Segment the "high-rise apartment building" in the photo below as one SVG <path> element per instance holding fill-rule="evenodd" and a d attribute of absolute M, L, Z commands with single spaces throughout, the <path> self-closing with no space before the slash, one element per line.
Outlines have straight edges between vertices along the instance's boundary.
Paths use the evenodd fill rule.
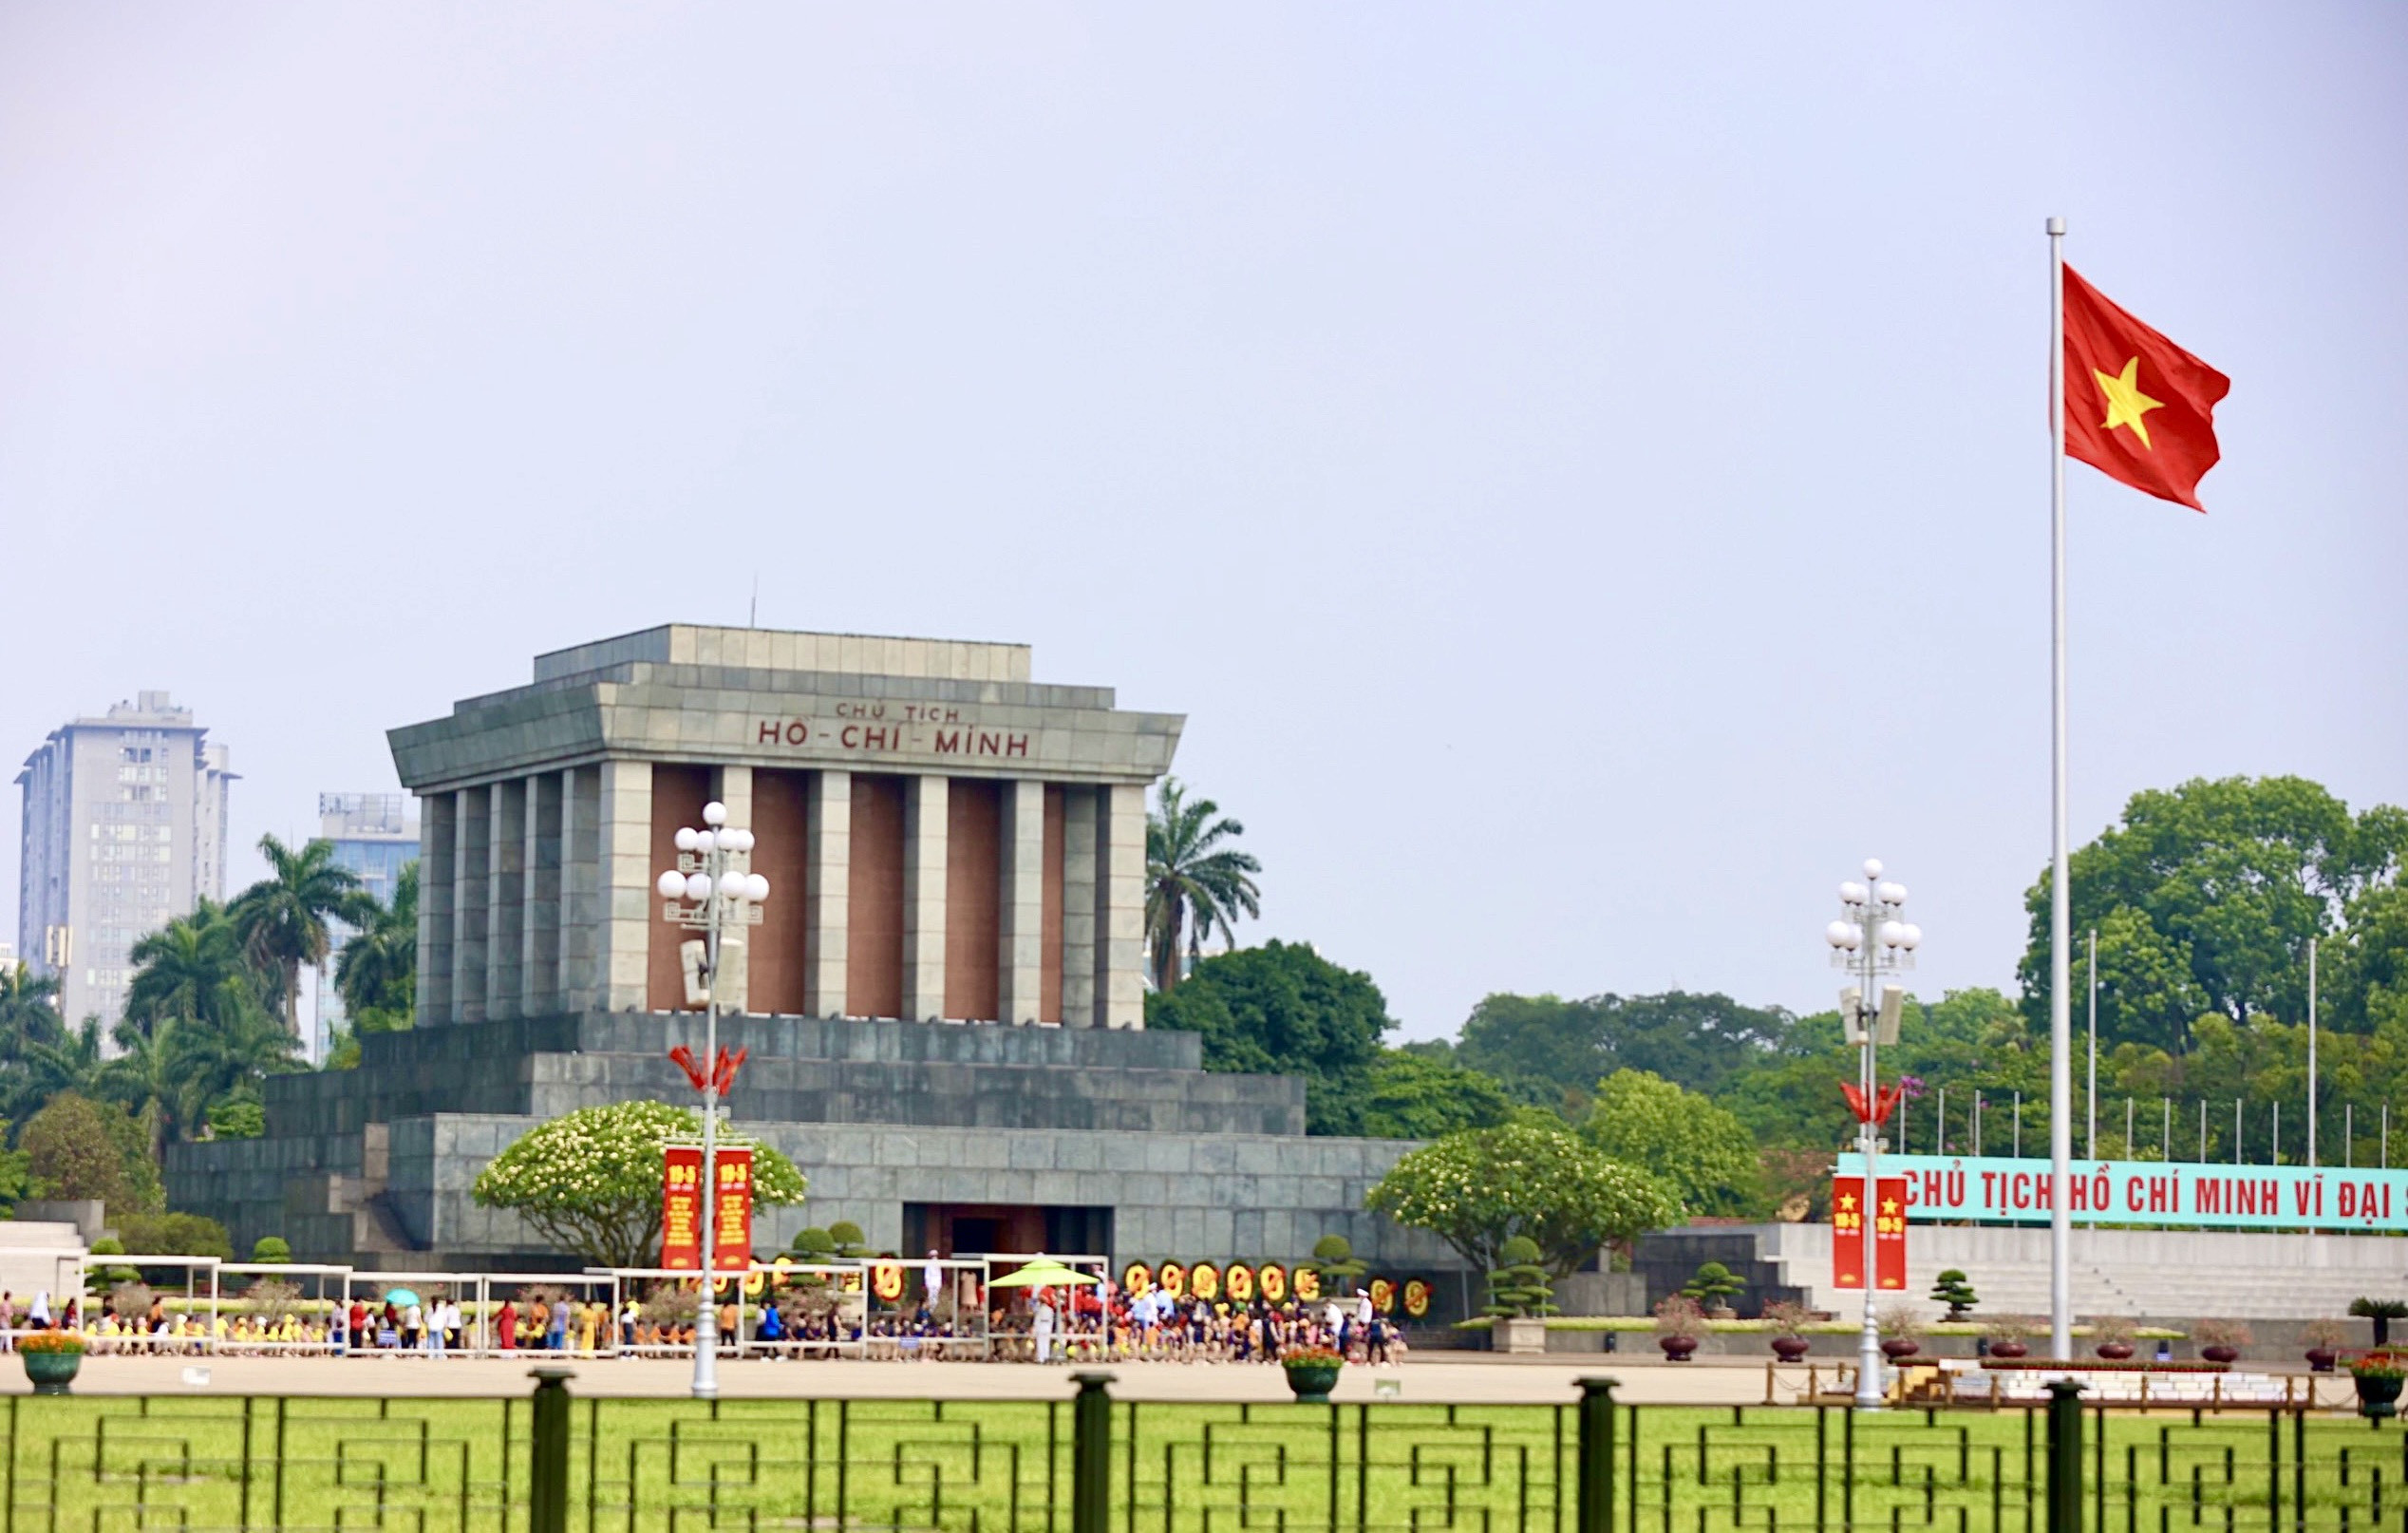
<path fill-rule="evenodd" d="M 412 796 L 404 793 L 320 793 L 318 802 L 321 825 L 319 836 L 332 844 L 334 863 L 358 876 L 362 889 L 382 903 L 389 903 L 402 868 L 420 856 L 419 832 Z"/>
<path fill-rule="evenodd" d="M 134 702 L 114 704 L 104 717 L 77 719 L 53 731 L 28 759 L 16 781 L 24 794 L 18 952 L 40 972 L 59 977 L 61 1013 L 72 1025 L 87 1015 L 114 1024 L 131 976 L 130 950 L 142 937 L 192 910 L 198 898 L 225 899 L 227 795 L 232 780 L 227 752 L 165 691 L 142 691 Z"/>
<path fill-rule="evenodd" d="M 413 796 L 404 793 L 321 793 L 319 797 L 320 837 L 332 844 L 334 863 L 356 875 L 364 891 L 382 904 L 390 904 L 401 871 L 420 856 L 419 829 Z M 314 1009 L 316 1023 L 307 1050 L 313 1060 L 322 1060 L 334 1031 L 345 1019 L 342 998 L 333 982 L 336 956 L 353 934 L 344 922 L 329 921 L 329 961 L 317 978 Z"/>

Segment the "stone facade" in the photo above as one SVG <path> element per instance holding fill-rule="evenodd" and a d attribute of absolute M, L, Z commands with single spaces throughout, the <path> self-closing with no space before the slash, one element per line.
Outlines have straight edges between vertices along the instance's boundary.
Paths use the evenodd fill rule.
<path fill-rule="evenodd" d="M 1145 788 L 1168 768 L 1183 719 L 1118 710 L 1110 689 L 1034 684 L 1025 646 L 670 626 L 538 656 L 532 685 L 460 702 L 450 716 L 391 731 L 402 780 L 424 801 L 419 1024 L 433 1027 L 587 1006 L 614 1012 L 678 1008 L 676 930 L 661 919 L 650 885 L 669 861 L 666 838 L 714 798 L 762 839 L 749 869 L 771 873 L 773 930 L 760 931 L 722 976 L 723 1003 L 738 1010 L 1141 1028 Z M 777 994 L 751 997 L 754 975 L 775 975 Z"/>
<path fill-rule="evenodd" d="M 1110 1256 L 1132 1259 L 1301 1259 L 1322 1234 L 1344 1233 L 1372 1260 L 1433 1271 L 1457 1264 L 1441 1245 L 1364 1212 L 1364 1196 L 1410 1144 L 1305 1136 L 1303 1083 L 1292 1078 L 1205 1073 L 1196 1034 L 741 1015 L 722 1020 L 722 1039 L 751 1053 L 728 1104 L 736 1131 L 780 1147 L 812 1179 L 805 1210 L 765 1214 L 757 1243 L 781 1249 L 804 1222 L 856 1221 L 878 1249 L 902 1249 L 907 1209 L 915 1204 L 1104 1210 Z M 281 1233 L 301 1258 L 405 1270 L 523 1270 L 562 1264 L 515 1216 L 476 1207 L 469 1190 L 485 1163 L 540 1121 L 579 1107 L 630 1099 L 683 1100 L 691 1094 L 665 1050 L 699 1031 L 692 1019 L 665 1014 L 584 1013 L 367 1036 L 359 1069 L 276 1077 L 267 1082 L 268 1138 L 171 1146 L 167 1173 L 175 1204 L 225 1221 L 240 1245 Z"/>

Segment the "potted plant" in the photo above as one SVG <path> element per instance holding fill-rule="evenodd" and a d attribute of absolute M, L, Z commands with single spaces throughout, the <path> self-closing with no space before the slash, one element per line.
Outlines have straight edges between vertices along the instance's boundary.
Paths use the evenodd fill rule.
<path fill-rule="evenodd" d="M 1681 1290 L 1682 1294 L 1697 1302 L 1707 1317 L 1717 1319 L 1736 1318 L 1736 1312 L 1726 1301 L 1745 1289 L 1745 1282 L 1719 1261 L 1707 1261 L 1700 1266 L 1687 1285 Z"/>
<path fill-rule="evenodd" d="M 1978 1305 L 1978 1296 L 1964 1272 L 1957 1269 L 1946 1269 L 1938 1275 L 1929 1298 L 1947 1307 L 1946 1321 L 1952 1322 L 1962 1321 Z"/>
<path fill-rule="evenodd" d="M 2353 1377 L 2361 1416 L 2378 1420 L 2395 1416 L 2404 1379 L 2408 1381 L 2408 1370 L 2398 1355 L 2388 1351 L 2377 1350 L 2359 1354 L 2349 1360 L 2347 1366 Z"/>
<path fill-rule="evenodd" d="M 1674 1294 L 1662 1300 L 1654 1309 L 1658 1344 L 1669 1362 L 1681 1363 L 1688 1361 L 1697 1349 L 1703 1325 L 1703 1312 L 1695 1300 L 1683 1294 Z"/>
<path fill-rule="evenodd" d="M 2134 1353 L 2135 1328 L 2131 1320 L 2123 1316 L 2103 1315 L 2094 1318 L 2089 1329 L 2097 1356 L 2111 1361 L 2130 1360 Z"/>
<path fill-rule="evenodd" d="M 86 1347 L 82 1336 L 74 1331 L 55 1329 L 36 1332 L 18 1337 L 17 1346 L 27 1376 L 35 1394 L 68 1394 Z"/>
<path fill-rule="evenodd" d="M 1802 1303 L 1784 1300 L 1766 1304 L 1763 1315 L 1772 1328 L 1771 1349 L 1784 1363 L 1794 1363 L 1807 1354 L 1811 1344 L 1802 1334 L 1802 1327 L 1810 1314 Z"/>
<path fill-rule="evenodd" d="M 1543 1253 L 1536 1242 L 1525 1235 L 1508 1239 L 1499 1249 L 1500 1267 L 1488 1275 L 1490 1301 L 1483 1312 L 1495 1319 L 1493 1337 L 1502 1335 L 1508 1353 L 1544 1353 L 1546 1343 L 1545 1316 L 1558 1312 L 1552 1301 L 1551 1275 L 1543 1264 Z"/>
<path fill-rule="evenodd" d="M 2398 1299 L 2379 1299 L 2368 1296 L 2361 1296 L 2351 1301 L 2347 1313 L 2353 1316 L 2369 1318 L 2372 1322 L 2374 1349 L 2382 1350 L 2388 1347 L 2388 1325 L 2391 1320 L 2408 1317 L 2408 1303 Z"/>
<path fill-rule="evenodd" d="M 2238 1321 L 2209 1319 L 2200 1321 L 2192 1333 L 2192 1339 L 2199 1344 L 2199 1355 L 2206 1360 L 2229 1366 L 2238 1358 L 2241 1349 L 2250 1344 L 2253 1338 L 2248 1327 Z"/>
<path fill-rule="evenodd" d="M 1919 1334 L 1922 1322 L 1912 1306 L 1905 1303 L 1895 1303 L 1882 1307 L 1875 1318 L 1881 1336 L 1880 1351 L 1894 1363 L 1916 1354 L 1920 1350 Z"/>
<path fill-rule="evenodd" d="M 2305 1359 L 2314 1372 L 2333 1372 L 2339 1352 L 2347 1340 L 2347 1330 L 2342 1322 L 2331 1319 L 2314 1319 L 2303 1326 L 2303 1334 L 2307 1344 Z"/>
<path fill-rule="evenodd" d="M 1998 1315 L 1991 1318 L 1984 1325 L 1988 1355 L 1994 1358 L 2012 1361 L 2025 1357 L 2028 1352 L 2025 1338 L 2033 1334 L 2033 1327 L 2026 1317 L 2019 1315 Z"/>
<path fill-rule="evenodd" d="M 1283 1351 L 1281 1360 L 1287 1382 L 1297 1402 L 1308 1404 L 1327 1403 L 1344 1365 L 1344 1358 L 1337 1352 L 1322 1347 L 1297 1347 Z"/>

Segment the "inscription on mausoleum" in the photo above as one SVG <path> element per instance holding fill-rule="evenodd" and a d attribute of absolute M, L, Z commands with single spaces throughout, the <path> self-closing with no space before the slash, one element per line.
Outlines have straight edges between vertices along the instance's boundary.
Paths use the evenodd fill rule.
<path fill-rule="evenodd" d="M 1032 731 L 993 726 L 964 719 L 956 708 L 867 702 L 839 704 L 834 716 L 811 715 L 755 719 L 749 735 L 754 745 L 869 755 L 925 755 L 1023 760 L 1031 756 Z"/>

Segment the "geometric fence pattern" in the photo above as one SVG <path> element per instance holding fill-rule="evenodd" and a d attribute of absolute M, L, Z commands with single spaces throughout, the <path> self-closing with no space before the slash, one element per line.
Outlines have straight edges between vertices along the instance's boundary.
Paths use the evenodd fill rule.
<path fill-rule="evenodd" d="M 2049 1424 L 2044 1410 L 1899 1411 L 1862 1416 L 1844 1408 L 1611 1408 L 1584 1467 L 1579 1406 L 1128 1404 L 1090 1407 L 1110 1432 L 1082 1454 L 1074 1402 L 574 1400 L 567 1403 L 565 1506 L 545 1525 L 588 1530 L 942 1528 L 969 1533 L 1828 1533 L 1865 1528 L 1958 1533 L 2054 1533 L 2048 1512 Z M 542 1532 L 533 1516 L 539 1449 L 529 1399 L 9 1396 L 0 1451 L 0 1530 L 399 1529 L 412 1533 Z M 2088 1410 L 2081 1415 L 2081 1533 L 2408 1531 L 2408 1431 L 2345 1418 L 2256 1409 L 2176 1413 Z M 1102 1469 L 1082 1505 L 1080 1465 Z M 1584 1508 L 1581 1485 L 1602 1487 Z"/>

